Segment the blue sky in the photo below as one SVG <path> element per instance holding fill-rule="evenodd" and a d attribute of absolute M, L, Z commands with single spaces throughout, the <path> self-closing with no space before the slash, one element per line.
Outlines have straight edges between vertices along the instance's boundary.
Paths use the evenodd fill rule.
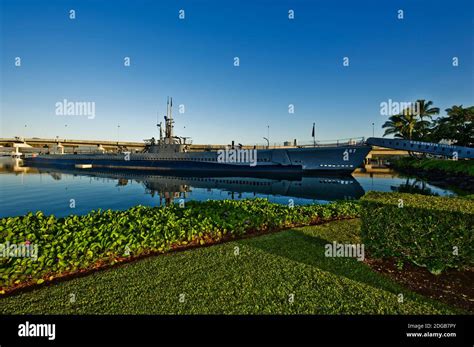
<path fill-rule="evenodd" d="M 311 141 L 312 122 L 316 123 L 316 139 L 323 140 L 372 135 L 372 121 L 376 125 L 375 135 L 382 135 L 381 125 L 386 117 L 380 115 L 380 103 L 389 99 L 404 102 L 420 99 L 432 100 L 442 110 L 454 104 L 474 105 L 473 35 L 473 2 L 469 0 L 347 1 L 276 1 L 266 0 L 244 1 L 108 1 L 104 0 L 50 1 L 1 0 L 1 88 L 1 137 L 24 136 L 124 140 L 141 140 L 156 135 L 157 114 L 165 115 L 167 96 L 174 96 L 174 106 L 184 104 L 186 113 L 179 115 L 175 106 L 176 131 L 179 135 L 192 137 L 195 143 L 263 143 L 270 125 L 270 142 L 289 140 Z M 55 114 L 55 104 L 63 100 L 95 102 L 96 115 L 93 120 L 83 116 L 59 116 Z M 123 58 L 131 57 L 131 67 L 123 67 Z M 295 10 L 295 20 L 288 20 L 288 9 Z M 185 9 L 185 20 L 178 19 L 179 9 Z M 459 57 L 459 67 L 452 67 L 453 56 Z M 351 65 L 344 68 L 342 58 L 348 56 Z M 70 9 L 76 10 L 76 20 L 69 19 Z M 404 20 L 397 19 L 398 9 L 404 10 Z M 294 104 L 295 114 L 288 114 L 288 104 Z M 15 57 L 21 57 L 21 67 L 15 67 Z M 234 57 L 240 57 L 240 67 L 234 67 Z"/>

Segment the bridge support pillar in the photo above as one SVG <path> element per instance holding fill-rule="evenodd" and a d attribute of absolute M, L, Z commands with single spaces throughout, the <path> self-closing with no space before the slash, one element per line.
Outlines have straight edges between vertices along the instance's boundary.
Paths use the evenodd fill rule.
<path fill-rule="evenodd" d="M 54 148 L 54 153 L 59 154 L 64 154 L 64 147 L 59 141 Z"/>
<path fill-rule="evenodd" d="M 19 146 L 15 146 L 14 144 L 15 151 L 12 152 L 11 156 L 15 158 L 20 158 L 22 154 L 19 150 Z"/>

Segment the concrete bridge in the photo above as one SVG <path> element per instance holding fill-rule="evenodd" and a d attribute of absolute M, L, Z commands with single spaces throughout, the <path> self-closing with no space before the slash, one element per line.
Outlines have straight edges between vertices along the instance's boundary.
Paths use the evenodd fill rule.
<path fill-rule="evenodd" d="M 83 140 L 56 138 L 24 138 L 17 137 L 13 138 L 0 138 L 0 153 L 11 155 L 15 157 L 19 157 L 24 153 L 56 153 L 61 154 L 79 152 L 77 153 L 106 152 L 117 152 L 119 149 L 134 152 L 141 152 L 146 146 L 145 141 L 141 142 L 121 141 L 97 140 Z M 189 151 L 215 150 L 222 149 L 226 145 L 194 144 L 189 144 Z M 245 146 L 242 148 L 253 148 L 253 146 Z"/>
<path fill-rule="evenodd" d="M 95 146 L 101 146 L 105 149 L 115 149 L 119 146 L 130 148 L 145 148 L 145 142 L 112 141 L 100 140 L 80 140 L 60 138 L 26 138 L 16 137 L 14 138 L 0 138 L 0 146 L 9 147 L 14 147 L 14 144 L 26 144 L 34 148 L 44 148 L 56 145 L 61 144 L 66 147 Z"/>
<path fill-rule="evenodd" d="M 44 152 L 65 154 L 63 153 L 72 153 L 77 151 L 82 152 L 98 152 L 117 151 L 118 148 L 125 148 L 131 151 L 142 151 L 145 147 L 145 143 L 143 142 L 116 141 L 96 140 L 81 140 L 58 138 L 26 138 L 17 137 L 13 138 L 0 138 L 0 151 L 4 153 L 10 152 L 12 156 L 18 157 L 21 156 L 22 152 L 35 153 Z"/>

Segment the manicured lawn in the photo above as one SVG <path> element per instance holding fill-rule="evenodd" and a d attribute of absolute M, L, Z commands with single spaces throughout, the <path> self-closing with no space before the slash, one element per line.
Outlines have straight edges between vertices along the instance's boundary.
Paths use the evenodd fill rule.
<path fill-rule="evenodd" d="M 366 265 L 352 258 L 327 258 L 324 254 L 324 244 L 334 242 L 359 243 L 360 220 L 332 222 L 324 225 L 299 228 L 262 236 L 238 240 L 219 245 L 151 257 L 97 273 L 44 287 L 28 292 L 0 299 L 0 313 L 75 314 L 270 314 L 419 314 L 456 313 L 460 311 L 403 289 L 392 281 L 373 271 Z M 401 292 L 405 298 L 403 303 L 398 303 L 398 296 Z M 294 303 L 289 302 L 290 294 L 294 294 Z M 70 302 L 71 294 L 75 295 L 75 303 Z M 184 302 L 180 302 L 180 294 L 184 294 Z M 240 255 L 235 255 L 237 246 Z"/>

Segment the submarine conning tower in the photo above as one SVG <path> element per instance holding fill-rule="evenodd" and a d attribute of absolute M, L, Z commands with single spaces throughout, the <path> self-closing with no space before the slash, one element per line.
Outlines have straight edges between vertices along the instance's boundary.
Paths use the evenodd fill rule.
<path fill-rule="evenodd" d="M 165 122 L 165 133 L 163 137 L 162 125 L 162 121 L 156 125 L 159 127 L 159 140 L 157 144 L 152 144 L 148 150 L 148 153 L 155 153 L 170 154 L 180 152 L 185 152 L 187 147 L 186 139 L 174 135 L 173 129 L 174 127 L 174 121 L 172 115 L 172 97 L 168 97 L 167 104 L 166 115 L 164 116 Z"/>

